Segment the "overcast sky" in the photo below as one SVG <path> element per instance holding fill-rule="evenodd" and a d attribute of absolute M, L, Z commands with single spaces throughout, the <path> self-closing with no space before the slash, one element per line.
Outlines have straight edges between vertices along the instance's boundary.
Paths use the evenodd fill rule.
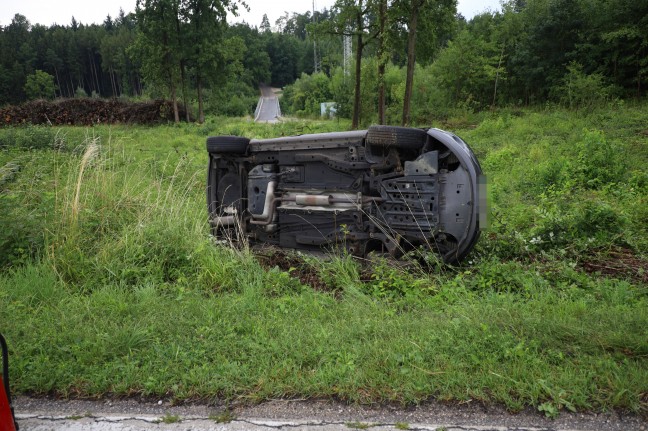
<path fill-rule="evenodd" d="M 118 14 L 120 7 L 127 13 L 134 11 L 136 0 L 0 0 L 0 25 L 4 26 L 10 24 L 11 20 L 16 13 L 24 15 L 33 24 L 41 24 L 49 26 L 54 23 L 65 25 L 69 24 L 73 15 L 78 22 L 86 24 L 102 22 L 109 13 L 113 17 Z M 267 14 L 272 25 L 285 11 L 302 13 L 312 9 L 312 0 L 245 0 L 250 8 L 250 13 L 241 9 L 239 18 L 229 17 L 228 22 L 245 21 L 252 25 L 260 25 L 263 14 Z M 479 13 L 488 9 L 493 10 L 499 10 L 499 0 L 459 0 L 458 11 L 468 19 Z M 316 10 L 330 7 L 336 0 L 315 0 L 315 6 Z"/>

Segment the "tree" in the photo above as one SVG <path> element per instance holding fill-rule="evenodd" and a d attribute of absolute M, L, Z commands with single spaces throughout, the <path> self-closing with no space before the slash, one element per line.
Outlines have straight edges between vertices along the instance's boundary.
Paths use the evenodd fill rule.
<path fill-rule="evenodd" d="M 51 75 L 41 70 L 37 70 L 32 74 L 27 76 L 24 90 L 29 100 L 42 98 L 51 99 L 55 96 L 55 90 L 54 77 Z"/>
<path fill-rule="evenodd" d="M 177 102 L 177 91 L 179 76 L 179 67 L 182 51 L 176 32 L 179 9 L 178 0 L 137 0 L 136 7 L 136 14 L 139 31 L 134 50 L 131 53 L 136 57 L 140 57 L 142 62 L 142 71 L 145 79 L 152 83 L 164 83 L 168 88 L 173 106 L 175 123 L 179 122 L 179 112 Z"/>
<path fill-rule="evenodd" d="M 449 104 L 463 103 L 476 105 L 481 108 L 488 105 L 490 101 L 490 86 L 496 74 L 498 57 L 491 43 L 472 33 L 467 28 L 460 31 L 457 35 L 440 54 L 432 66 L 434 75 L 447 95 Z"/>
<path fill-rule="evenodd" d="M 10 24 L 2 30 L 3 41 L 0 59 L 0 63 L 4 66 L 3 76 L 0 79 L 5 82 L 2 86 L 6 89 L 0 95 L 0 101 L 14 103 L 21 101 L 25 96 L 24 91 L 25 79 L 26 75 L 33 72 L 32 68 L 34 59 L 34 54 L 27 43 L 30 39 L 30 35 L 31 25 L 25 16 L 16 13 Z"/>
<path fill-rule="evenodd" d="M 450 17 L 456 13 L 456 0 L 398 0 L 395 5 L 395 9 L 400 11 L 401 17 L 406 19 L 407 37 L 407 69 L 404 100 L 403 105 L 402 125 L 409 125 L 410 121 L 410 110 L 412 95 L 414 76 L 414 72 L 416 61 L 416 53 L 417 35 L 420 29 L 424 30 L 425 38 L 430 46 L 430 42 L 436 40 L 440 29 L 443 29 L 443 23 L 448 22 Z"/>
<path fill-rule="evenodd" d="M 241 79 L 247 84 L 256 88 L 260 82 L 267 83 L 271 81 L 272 62 L 257 28 L 252 28 L 245 24 L 236 24 L 227 29 L 226 39 L 234 37 L 239 38 L 247 49 L 242 60 L 243 68 Z"/>
<path fill-rule="evenodd" d="M 385 68 L 388 60 L 386 50 L 387 46 L 386 37 L 387 16 L 388 0 L 379 0 L 378 21 L 379 19 L 379 35 L 378 40 L 379 44 L 378 53 L 378 123 L 382 125 L 386 123 L 385 114 L 386 105 L 385 96 Z"/>
<path fill-rule="evenodd" d="M 264 33 L 269 33 L 271 30 L 271 28 L 269 20 L 267 14 L 264 14 L 262 18 L 262 21 L 260 26 L 260 30 Z"/>
<path fill-rule="evenodd" d="M 227 48 L 223 43 L 223 29 L 228 12 L 236 14 L 239 2 L 235 0 L 183 0 L 181 15 L 190 24 L 185 28 L 184 43 L 188 46 L 187 63 L 194 68 L 197 94 L 198 98 L 198 122 L 204 122 L 203 87 L 206 70 L 223 70 L 228 56 L 225 52 Z"/>
<path fill-rule="evenodd" d="M 371 19 L 373 15 L 374 0 L 337 0 L 333 7 L 333 19 L 325 21 L 319 24 L 317 30 L 322 33 L 348 36 L 352 36 L 356 38 L 354 97 L 352 120 L 352 128 L 357 129 L 359 125 L 361 110 L 361 92 L 362 60 L 363 50 L 372 40 L 378 36 L 379 30 Z"/>

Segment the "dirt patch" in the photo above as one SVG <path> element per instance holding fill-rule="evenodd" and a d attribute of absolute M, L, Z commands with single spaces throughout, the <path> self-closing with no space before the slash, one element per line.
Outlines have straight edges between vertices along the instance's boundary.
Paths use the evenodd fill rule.
<path fill-rule="evenodd" d="M 255 254 L 260 264 L 266 269 L 270 269 L 276 267 L 289 273 L 291 277 L 298 279 L 304 285 L 311 286 L 315 291 L 330 292 L 335 291 L 321 277 L 319 271 L 302 257 L 296 253 L 275 248 L 265 246 L 262 250 L 257 250 Z"/>
<path fill-rule="evenodd" d="M 84 126 L 100 124 L 155 124 L 173 121 L 174 117 L 172 103 L 167 100 L 158 100 L 134 103 L 114 99 L 110 100 L 85 98 L 81 99 L 62 99 L 54 101 L 37 100 L 14 106 L 10 106 L 0 109 L 0 125 L 46 124 L 53 125 L 80 125 Z M 180 109 L 180 118 L 186 118 L 184 110 Z"/>
<path fill-rule="evenodd" d="M 631 250 L 622 248 L 616 248 L 604 252 L 600 252 L 584 260 L 581 264 L 582 269 L 588 273 L 599 273 L 603 275 L 618 278 L 629 279 L 636 283 L 648 283 L 648 260 L 643 259 L 635 255 Z"/>

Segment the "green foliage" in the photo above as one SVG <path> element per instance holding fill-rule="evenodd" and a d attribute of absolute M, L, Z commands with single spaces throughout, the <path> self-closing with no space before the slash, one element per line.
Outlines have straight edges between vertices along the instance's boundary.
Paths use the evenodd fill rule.
<path fill-rule="evenodd" d="M 251 253 L 211 242 L 204 209 L 204 136 L 231 133 L 258 138 L 337 130 L 349 127 L 346 121 L 291 121 L 273 125 L 209 116 L 205 123 L 147 127 L 63 128 L 67 146 L 81 151 L 29 150 L 13 145 L 0 151 L 0 222 L 19 247 L 36 238 L 35 251 L 20 255 L 7 246 L 0 256 L 11 256 L 10 268 L 0 271 L 0 320 L 11 347 L 15 392 L 88 397 L 137 395 L 170 397 L 174 400 L 243 398 L 253 401 L 284 397 L 335 398 L 351 402 L 416 404 L 433 397 L 441 401 L 495 403 L 514 411 L 532 407 L 552 417 L 565 410 L 590 411 L 624 410 L 642 413 L 647 376 L 648 293 L 640 271 L 648 254 L 646 152 L 646 107 L 625 105 L 616 110 L 573 111 L 555 108 L 542 112 L 509 110 L 489 114 L 480 125 L 456 131 L 473 146 L 488 177 L 494 228 L 485 232 L 469 260 L 460 266 L 403 267 L 379 258 L 367 264 L 344 255 L 325 260 L 308 258 L 296 269 L 262 268 Z M 631 259 L 620 262 L 632 268 L 609 274 L 588 273 L 583 264 L 606 256 L 611 266 L 617 262 L 619 245 Z M 52 129 L 0 129 L 0 139 L 14 139 Z M 318 277 L 319 291 L 299 281 L 302 267 Z M 99 151 L 83 159 L 89 144 L 99 145 Z M 607 177 L 610 166 L 621 166 L 619 172 Z"/>
<path fill-rule="evenodd" d="M 252 87 L 242 82 L 230 82 L 217 89 L 213 88 L 205 91 L 205 103 L 207 111 L 217 115 L 232 117 L 241 117 L 252 114 L 258 102 L 258 91 Z"/>
<path fill-rule="evenodd" d="M 412 271 L 412 268 L 400 268 L 391 264 L 387 261 L 382 259 L 371 266 L 371 280 L 362 286 L 362 290 L 372 297 L 388 299 L 411 298 L 417 298 L 428 295 L 436 290 L 432 281 L 428 279 L 419 271 Z"/>
<path fill-rule="evenodd" d="M 32 74 L 27 76 L 24 90 L 29 100 L 42 98 L 51 99 L 55 96 L 55 90 L 54 77 L 51 75 L 41 70 L 37 70 Z"/>
<path fill-rule="evenodd" d="M 562 80 L 562 84 L 554 89 L 558 100 L 565 105 L 572 109 L 591 109 L 604 104 L 613 96 L 614 91 L 613 87 L 605 84 L 605 79 L 601 73 L 595 73 L 588 75 L 584 74 L 582 65 L 572 62 L 567 67 L 567 72 Z"/>
<path fill-rule="evenodd" d="M 66 145 L 66 138 L 61 128 L 57 130 L 47 126 L 35 126 L 29 125 L 25 127 L 9 127 L 0 129 L 0 148 L 9 149 L 16 149 L 18 148 L 27 150 L 30 149 L 36 150 L 49 149 L 63 149 Z"/>
<path fill-rule="evenodd" d="M 161 422 L 165 424 L 170 424 L 177 423 L 181 422 L 181 418 L 177 415 L 166 414 L 161 418 Z"/>
<path fill-rule="evenodd" d="M 87 98 L 88 96 L 88 94 L 87 93 L 83 87 L 80 86 L 75 90 L 74 97 L 79 98 Z"/>
<path fill-rule="evenodd" d="M 449 104 L 455 104 L 462 103 L 479 108 L 486 106 L 491 102 L 491 90 L 493 86 L 496 72 L 496 59 L 493 47 L 489 42 L 472 34 L 467 30 L 462 30 L 448 45 L 440 54 L 431 71 L 437 78 L 441 87 L 447 94 L 446 99 Z"/>
<path fill-rule="evenodd" d="M 35 213 L 31 211 L 33 207 L 20 206 L 17 198 L 8 194 L 4 186 L 0 184 L 0 225 L 5 227 L 0 232 L 0 268 L 13 267 L 28 263 L 44 249 L 44 233 L 41 225 L 42 208 L 37 208 L 41 211 Z M 2 168 L 3 172 L 0 175 L 6 175 L 7 164 Z"/>
<path fill-rule="evenodd" d="M 331 101 L 332 95 L 330 79 L 323 73 L 317 73 L 319 74 L 309 75 L 304 74 L 291 85 L 286 87 L 283 94 L 283 101 L 282 108 L 288 113 L 292 113 L 298 116 L 309 117 L 320 117 L 320 104 L 324 102 Z"/>
<path fill-rule="evenodd" d="M 607 141 L 603 132 L 599 131 L 595 131 L 583 130 L 582 139 L 577 143 L 578 157 L 576 165 L 574 166 L 575 174 L 575 180 L 584 187 L 595 189 L 614 183 L 622 183 L 626 181 L 625 174 L 627 169 L 626 162 L 623 156 L 624 152 L 623 144 L 618 143 L 612 144 Z"/>

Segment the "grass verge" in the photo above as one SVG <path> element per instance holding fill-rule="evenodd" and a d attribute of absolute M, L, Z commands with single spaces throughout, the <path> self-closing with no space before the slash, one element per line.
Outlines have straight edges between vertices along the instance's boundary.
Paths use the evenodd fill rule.
<path fill-rule="evenodd" d="M 10 148 L 0 152 L 0 166 L 9 166 L 0 184 L 3 230 L 0 235 L 4 269 L 0 276 L 0 329 L 10 341 L 13 384 L 17 392 L 79 397 L 146 395 L 180 400 L 216 398 L 254 402 L 276 397 L 334 397 L 353 402 L 417 403 L 428 400 L 501 402 L 514 411 L 531 405 L 551 416 L 563 410 L 619 409 L 646 414 L 648 400 L 648 290 L 640 272 L 645 268 L 646 243 L 644 162 L 648 161 L 645 109 L 628 107 L 614 115 L 605 113 L 528 112 L 519 118 L 504 112 L 483 121 L 474 129 L 460 132 L 476 149 L 490 180 L 495 223 L 465 265 L 433 269 L 401 268 L 380 260 L 367 267 L 343 255 L 326 262 L 300 257 L 293 268 L 261 262 L 249 253 L 214 245 L 209 237 L 204 214 L 204 135 L 234 133 L 255 136 L 329 130 L 340 126 L 329 122 L 272 126 L 212 119 L 205 125 L 57 130 L 55 146 Z M 619 248 L 632 257 L 629 270 L 603 274 L 587 271 L 582 262 L 602 262 Z M 0 131 L 0 141 L 24 134 L 45 135 L 48 129 Z M 301 272 L 308 272 L 321 289 L 315 291 Z"/>

